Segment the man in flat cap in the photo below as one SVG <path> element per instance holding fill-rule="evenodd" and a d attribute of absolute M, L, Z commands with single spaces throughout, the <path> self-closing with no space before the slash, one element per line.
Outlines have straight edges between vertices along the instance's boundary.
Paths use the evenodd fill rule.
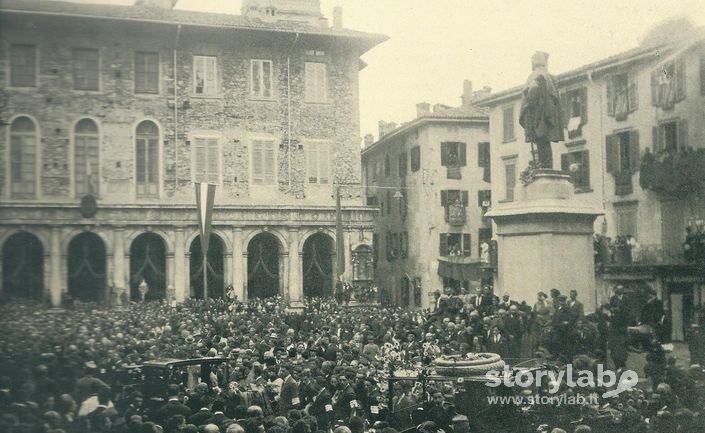
<path fill-rule="evenodd" d="M 541 167 L 547 169 L 553 169 L 553 163 L 551 143 L 563 141 L 564 137 L 559 94 L 553 77 L 548 72 L 547 65 L 549 54 L 538 51 L 532 57 L 532 71 L 524 88 L 519 121 L 525 132 L 525 142 L 536 144 L 538 152 L 538 161 Z"/>

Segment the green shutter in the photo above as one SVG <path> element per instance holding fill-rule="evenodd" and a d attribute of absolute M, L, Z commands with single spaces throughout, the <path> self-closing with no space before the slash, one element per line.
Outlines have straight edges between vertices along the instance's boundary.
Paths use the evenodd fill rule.
<path fill-rule="evenodd" d="M 657 70 L 652 71 L 651 76 L 651 98 L 653 106 L 660 106 L 659 95 L 659 88 L 660 90 L 659 81 L 659 76 L 660 68 L 655 69 Z"/>
<path fill-rule="evenodd" d="M 580 179 L 579 184 L 586 190 L 590 190 L 590 165 L 589 150 L 583 151 L 578 153 L 581 157 L 580 175 Z"/>
<path fill-rule="evenodd" d="M 470 234 L 463 234 L 462 237 L 463 246 L 462 247 L 464 256 L 471 256 L 471 241 Z"/>
<path fill-rule="evenodd" d="M 463 205 L 464 206 L 468 206 L 469 199 L 468 192 L 469 191 L 461 191 L 461 201 Z"/>
<path fill-rule="evenodd" d="M 443 166 L 447 166 L 448 162 L 449 144 L 449 143 L 445 142 L 441 143 L 441 165 Z"/>
<path fill-rule="evenodd" d="M 617 162 L 618 164 L 618 136 L 615 134 L 606 136 L 606 171 L 609 173 L 616 173 L 618 170 Z"/>
<path fill-rule="evenodd" d="M 639 135 L 638 131 L 629 131 L 630 161 L 630 170 L 632 174 L 638 171 L 640 166 L 640 154 Z"/>
<path fill-rule="evenodd" d="M 675 86 L 675 101 L 677 102 L 685 99 L 686 95 L 686 81 L 687 77 L 686 72 L 686 59 L 685 54 L 675 61 L 675 77 L 676 81 Z"/>
<path fill-rule="evenodd" d="M 466 166 L 466 143 L 462 142 L 458 143 L 459 163 L 460 166 Z"/>
<path fill-rule="evenodd" d="M 448 255 L 448 251 L 447 234 L 443 233 L 439 233 L 439 256 L 444 257 Z"/>
<path fill-rule="evenodd" d="M 636 71 L 628 74 L 628 111 L 632 112 L 638 109 L 638 96 L 637 75 Z"/>
<path fill-rule="evenodd" d="M 607 102 L 607 115 L 614 117 L 614 77 L 609 76 L 606 80 Z"/>
<path fill-rule="evenodd" d="M 588 104 L 587 87 L 581 87 L 580 90 L 581 117 L 581 126 L 586 124 L 588 121 Z"/>
<path fill-rule="evenodd" d="M 444 207 L 446 206 L 447 202 L 447 190 L 441 190 L 441 206 Z"/>

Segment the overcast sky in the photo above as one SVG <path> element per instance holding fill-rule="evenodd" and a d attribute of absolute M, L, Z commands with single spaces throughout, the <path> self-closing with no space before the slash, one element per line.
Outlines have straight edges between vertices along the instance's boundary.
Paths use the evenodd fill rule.
<path fill-rule="evenodd" d="M 648 29 L 666 18 L 674 16 L 688 17 L 695 25 L 705 25 L 705 0 L 321 0 L 323 13 L 331 19 L 333 6 L 343 6 L 344 26 L 352 29 L 387 34 L 391 39 L 362 56 L 369 66 L 360 73 L 361 135 L 372 132 L 377 138 L 377 120 L 404 122 L 414 118 L 416 102 L 443 103 L 449 105 L 459 105 L 463 79 L 471 79 L 476 90 L 487 84 L 497 91 L 523 83 L 530 72 L 530 57 L 537 50 L 550 52 L 549 71 L 559 73 L 634 47 Z M 176 7 L 182 9 L 240 14 L 240 0 L 179 0 Z M 90 3 L 132 4 L 134 0 L 79 0 Z"/>

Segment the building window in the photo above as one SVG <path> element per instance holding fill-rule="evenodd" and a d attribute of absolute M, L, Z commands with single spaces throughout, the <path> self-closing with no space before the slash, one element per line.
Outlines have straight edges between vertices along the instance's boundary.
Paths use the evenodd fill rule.
<path fill-rule="evenodd" d="M 100 71 L 99 58 L 99 49 L 73 49 L 73 69 L 74 89 L 79 90 L 84 90 L 95 91 L 99 90 L 99 75 Z"/>
<path fill-rule="evenodd" d="M 387 190 L 386 193 L 386 201 L 387 205 L 386 210 L 386 214 L 389 215 L 391 214 L 392 202 L 392 195 L 391 190 Z"/>
<path fill-rule="evenodd" d="M 15 44 L 10 45 L 10 86 L 15 87 L 37 87 L 37 49 L 35 45 Z"/>
<path fill-rule="evenodd" d="M 488 190 L 478 190 L 478 207 L 487 208 L 491 207 L 491 190 L 487 189 Z"/>
<path fill-rule="evenodd" d="M 217 138 L 195 137 L 194 142 L 194 181 L 199 182 L 213 184 L 219 184 L 220 178 L 220 158 L 219 143 Z"/>
<path fill-rule="evenodd" d="M 10 126 L 10 188 L 11 196 L 15 198 L 32 198 L 36 195 L 36 191 L 38 148 L 37 128 L 33 121 L 27 117 L 23 116 L 15 119 Z"/>
<path fill-rule="evenodd" d="M 373 269 L 376 269 L 379 258 L 379 234 L 375 233 L 373 233 L 372 244 L 372 259 Z"/>
<path fill-rule="evenodd" d="M 355 249 L 352 256 L 353 274 L 353 281 L 373 281 L 373 266 L 374 268 L 373 249 L 366 245 L 361 245 Z"/>
<path fill-rule="evenodd" d="M 384 175 L 385 177 L 389 177 L 391 173 L 391 164 L 389 155 L 385 155 L 384 160 Z"/>
<path fill-rule="evenodd" d="M 634 111 L 638 108 L 638 94 L 636 77 L 636 73 L 622 73 L 607 78 L 607 106 L 608 115 L 615 117 L 618 120 L 625 120 L 628 114 Z"/>
<path fill-rule="evenodd" d="M 136 133 L 136 184 L 138 196 L 157 196 L 159 183 L 159 131 L 157 126 L 154 122 L 148 121 L 143 121 L 137 126 Z"/>
<path fill-rule="evenodd" d="M 589 150 L 574 152 L 563 154 L 561 156 L 561 170 L 570 174 L 572 182 L 577 192 L 585 192 L 590 191 L 590 177 L 589 154 Z"/>
<path fill-rule="evenodd" d="M 400 254 L 403 259 L 404 258 L 408 257 L 408 232 L 402 232 L 399 236 L 399 240 L 400 246 L 399 244 Z"/>
<path fill-rule="evenodd" d="M 467 257 L 471 256 L 471 243 L 470 234 L 462 233 L 441 233 L 439 236 L 439 255 L 442 257 L 466 256 Z"/>
<path fill-rule="evenodd" d="M 404 152 L 399 154 L 398 159 L 398 168 L 399 176 L 402 177 L 406 175 L 407 169 L 407 154 Z"/>
<path fill-rule="evenodd" d="M 492 229 L 490 228 L 479 228 L 478 231 L 478 257 L 481 256 L 482 250 L 482 243 L 485 242 L 490 242 L 492 238 Z"/>
<path fill-rule="evenodd" d="M 510 107 L 504 108 L 503 113 L 503 143 L 511 142 L 515 140 L 514 125 L 514 106 Z"/>
<path fill-rule="evenodd" d="M 159 71 L 160 67 L 159 62 L 159 54 L 151 52 L 135 52 L 135 92 L 140 93 L 155 94 L 159 93 Z"/>
<path fill-rule="evenodd" d="M 306 50 L 305 53 L 307 56 L 316 57 L 324 57 L 326 56 L 326 52 L 324 50 L 310 49 L 308 50 Z"/>
<path fill-rule="evenodd" d="M 307 62 L 305 64 L 305 97 L 308 102 L 326 102 L 327 98 L 327 63 Z"/>
<path fill-rule="evenodd" d="M 563 123 L 568 132 L 568 138 L 571 139 L 582 136 L 582 127 L 587 123 L 587 87 L 580 88 L 571 90 L 566 92 L 561 95 L 563 115 Z"/>
<path fill-rule="evenodd" d="M 441 190 L 441 206 L 444 206 L 445 221 L 451 223 L 451 225 L 461 225 L 465 223 L 465 209 L 468 204 L 468 191 L 454 190 Z"/>
<path fill-rule="evenodd" d="M 505 201 L 514 201 L 514 189 L 516 185 L 516 162 L 512 161 L 511 163 L 505 163 Z"/>
<path fill-rule="evenodd" d="M 275 169 L 276 165 L 275 144 L 273 140 L 253 140 L 252 145 L 252 180 L 253 184 L 264 185 L 273 185 L 275 182 L 276 171 Z"/>
<path fill-rule="evenodd" d="M 308 183 L 315 184 L 326 185 L 330 182 L 329 177 L 330 161 L 329 144 L 325 142 L 318 142 L 316 143 L 308 143 L 307 149 Z"/>
<path fill-rule="evenodd" d="M 606 140 L 607 146 L 606 154 L 607 158 L 606 165 L 607 172 L 612 173 L 624 173 L 626 172 L 633 173 L 637 171 L 639 166 L 639 136 L 638 131 L 628 131 L 607 136 Z"/>
<path fill-rule="evenodd" d="M 272 87 L 273 79 L 273 72 L 272 61 L 268 60 L 255 60 L 251 60 L 250 87 L 250 96 L 257 98 L 271 98 L 273 95 Z"/>
<path fill-rule="evenodd" d="M 676 121 L 670 121 L 661 123 L 660 125 L 653 128 L 653 141 L 655 153 L 665 151 L 671 153 L 686 149 L 688 145 L 688 127 L 687 120 L 680 120 Z"/>
<path fill-rule="evenodd" d="M 97 125 L 93 120 L 87 119 L 83 119 L 77 123 L 74 129 L 74 188 L 75 192 L 78 197 L 88 194 L 99 194 L 100 177 L 99 166 L 99 133 Z"/>
<path fill-rule="evenodd" d="M 651 76 L 652 104 L 665 110 L 673 108 L 676 103 L 686 98 L 686 69 L 685 56 L 680 57 L 661 66 L 652 72 Z"/>
<path fill-rule="evenodd" d="M 443 142 L 441 145 L 441 165 L 449 167 L 460 167 L 466 165 L 466 143 L 454 142 Z"/>
<path fill-rule="evenodd" d="M 490 151 L 490 142 L 479 142 L 478 145 L 478 167 L 489 167 L 491 162 L 490 159 L 491 156 Z"/>
<path fill-rule="evenodd" d="M 194 70 L 193 77 L 194 93 L 197 95 L 207 95 L 212 96 L 216 94 L 217 90 L 217 58 L 214 56 L 194 56 Z"/>
<path fill-rule="evenodd" d="M 419 171 L 421 162 L 420 157 L 420 146 L 416 146 L 411 149 L 411 171 L 414 172 Z"/>

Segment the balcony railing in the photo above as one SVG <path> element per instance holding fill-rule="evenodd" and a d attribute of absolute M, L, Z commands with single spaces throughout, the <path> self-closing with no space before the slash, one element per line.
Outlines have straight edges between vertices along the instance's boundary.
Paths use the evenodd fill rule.
<path fill-rule="evenodd" d="M 459 166 L 447 166 L 447 178 L 450 179 L 460 179 L 462 178 L 461 171 L 461 167 Z"/>
<path fill-rule="evenodd" d="M 632 174 L 630 171 L 622 171 L 624 172 L 614 173 L 615 187 L 615 195 L 627 195 L 633 193 Z"/>
<path fill-rule="evenodd" d="M 447 206 L 446 205 L 445 220 L 451 225 L 456 226 L 460 225 L 464 225 L 466 221 L 466 211 L 465 207 L 461 204 L 452 204 Z"/>

